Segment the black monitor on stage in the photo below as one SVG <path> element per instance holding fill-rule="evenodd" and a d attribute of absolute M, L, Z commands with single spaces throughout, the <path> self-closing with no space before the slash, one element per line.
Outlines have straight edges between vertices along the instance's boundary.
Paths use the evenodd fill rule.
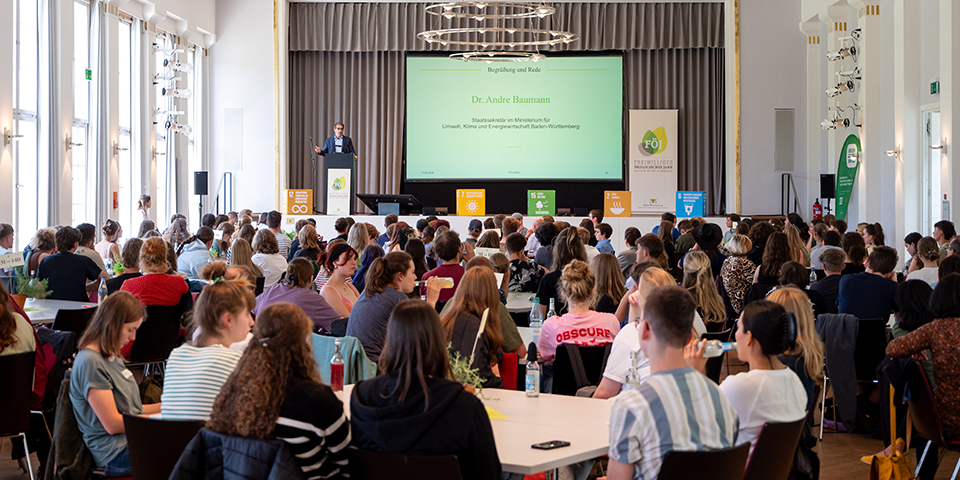
<path fill-rule="evenodd" d="M 380 214 L 381 204 L 387 205 L 388 204 L 399 206 L 398 214 L 405 215 L 410 214 L 421 213 L 423 208 L 419 201 L 411 194 L 357 194 L 356 197 L 362 201 L 376 215 Z M 390 212 L 383 212 L 384 215 Z"/>

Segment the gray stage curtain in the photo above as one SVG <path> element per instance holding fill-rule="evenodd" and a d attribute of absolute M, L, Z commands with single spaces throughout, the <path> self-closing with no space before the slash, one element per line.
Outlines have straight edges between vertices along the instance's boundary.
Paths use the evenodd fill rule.
<path fill-rule="evenodd" d="M 404 101 L 405 51 L 437 50 L 439 46 L 415 40 L 415 32 L 426 28 L 424 4 L 294 4 L 290 6 L 289 115 L 290 167 L 288 181 L 292 188 L 314 188 L 316 208 L 322 209 L 323 182 L 313 181 L 308 135 L 318 144 L 332 134 L 334 121 L 343 121 L 359 152 L 357 191 L 371 193 L 399 193 L 401 185 L 405 105 Z M 629 109 L 679 109 L 678 187 L 682 190 L 702 190 L 708 192 L 708 215 L 724 214 L 724 72 L 722 4 L 643 4 L 557 4 L 556 22 L 561 28 L 578 33 L 584 40 L 564 46 L 574 50 L 625 50 L 625 78 L 626 102 Z M 318 178 L 322 178 L 322 157 L 315 155 Z"/>

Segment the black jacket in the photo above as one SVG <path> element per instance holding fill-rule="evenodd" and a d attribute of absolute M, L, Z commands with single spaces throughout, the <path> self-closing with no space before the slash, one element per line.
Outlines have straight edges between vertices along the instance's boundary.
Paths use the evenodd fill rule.
<path fill-rule="evenodd" d="M 303 479 L 304 475 L 299 465 L 285 444 L 280 439 L 267 442 L 248 438 L 224 435 L 203 428 L 191 441 L 182 454 L 169 478 L 173 480 L 183 479 L 230 480 L 265 479 L 270 480 Z"/>
<path fill-rule="evenodd" d="M 459 352 L 460 356 L 469 359 L 472 351 L 474 359 L 470 367 L 478 370 L 479 377 L 484 381 L 483 388 L 502 388 L 503 384 L 502 378 L 494 374 L 490 360 L 492 346 L 489 338 L 485 332 L 477 339 L 477 335 L 481 321 L 476 316 L 468 314 L 461 314 L 456 318 L 450 340 L 450 352 Z M 502 356 L 502 351 L 494 352 L 498 358 Z M 474 352 L 474 342 L 477 346 Z"/>
<path fill-rule="evenodd" d="M 493 480 L 501 478 L 501 467 L 489 418 L 483 405 L 478 398 L 466 392 L 460 384 L 449 380 L 432 378 L 428 380 L 429 406 L 423 409 L 427 399 L 418 381 L 413 380 L 404 400 L 398 401 L 399 391 L 394 391 L 398 378 L 395 373 L 360 382 L 354 387 L 351 399 L 351 419 L 352 445 L 363 450 L 385 453 L 419 455 L 457 455 L 464 480 Z"/>

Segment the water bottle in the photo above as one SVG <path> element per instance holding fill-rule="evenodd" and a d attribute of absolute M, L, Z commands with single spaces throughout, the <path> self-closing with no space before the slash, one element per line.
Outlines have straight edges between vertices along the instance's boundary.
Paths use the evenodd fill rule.
<path fill-rule="evenodd" d="M 105 275 L 101 275 L 99 288 L 98 289 L 98 305 L 103 303 L 108 295 L 108 289 L 106 285 L 106 280 Z"/>
<path fill-rule="evenodd" d="M 721 356 L 725 352 L 737 349 L 737 342 L 721 342 L 718 340 L 706 340 L 701 342 L 698 348 L 704 343 L 706 344 L 704 351 L 703 358 L 712 358 Z"/>
<path fill-rule="evenodd" d="M 558 316 L 555 310 L 555 300 L 554 298 L 550 298 L 549 304 L 549 308 L 547 312 L 546 317 L 547 319 L 556 316 Z"/>
<path fill-rule="evenodd" d="M 811 285 L 815 283 L 818 279 L 815 271 L 811 266 L 811 272 L 809 278 L 809 285 Z"/>
<path fill-rule="evenodd" d="M 628 391 L 640 385 L 639 371 L 637 365 L 637 351 L 630 351 L 630 367 L 626 375 L 622 391 Z"/>
<path fill-rule="evenodd" d="M 538 397 L 540 388 L 541 372 L 540 366 L 537 360 L 537 350 L 536 343 L 531 342 L 528 348 L 528 353 L 526 369 L 525 384 L 526 397 Z"/>
<path fill-rule="evenodd" d="M 334 392 L 340 392 L 343 390 L 344 378 L 344 362 L 341 353 L 341 338 L 335 338 L 335 353 L 330 363 L 330 385 Z"/>
<path fill-rule="evenodd" d="M 535 298 L 529 317 L 529 326 L 531 330 L 531 340 L 533 344 L 537 344 L 540 336 L 543 322 L 543 317 L 539 302 L 539 298 Z"/>

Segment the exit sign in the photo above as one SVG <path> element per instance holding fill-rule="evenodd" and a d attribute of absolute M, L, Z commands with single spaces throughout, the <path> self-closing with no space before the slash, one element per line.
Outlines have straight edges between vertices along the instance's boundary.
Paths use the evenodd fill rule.
<path fill-rule="evenodd" d="M 939 81 L 935 81 L 930 83 L 930 95 L 939 94 Z"/>

